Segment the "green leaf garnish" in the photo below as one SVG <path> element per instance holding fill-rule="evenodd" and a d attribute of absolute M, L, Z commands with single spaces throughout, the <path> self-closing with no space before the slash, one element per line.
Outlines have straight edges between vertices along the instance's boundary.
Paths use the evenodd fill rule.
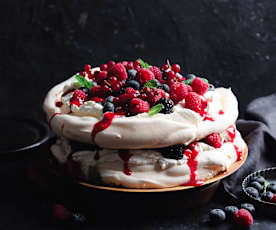
<path fill-rule="evenodd" d="M 156 88 L 158 86 L 158 82 L 155 78 L 154 80 L 150 80 L 145 83 L 147 84 L 144 84 L 143 88 L 146 87 L 152 88 Z"/>
<path fill-rule="evenodd" d="M 209 81 L 205 78 L 201 78 L 204 82 L 209 83 Z"/>
<path fill-rule="evenodd" d="M 97 166 L 89 166 L 88 171 L 88 177 L 91 182 L 92 183 L 96 185 L 101 185 L 102 183 L 102 181 L 101 176 L 96 167 Z"/>
<path fill-rule="evenodd" d="M 181 82 L 188 85 L 191 85 L 193 81 L 193 79 L 188 79 Z"/>
<path fill-rule="evenodd" d="M 150 68 L 150 65 L 142 60 L 140 57 L 138 60 L 140 63 L 140 64 L 142 67 L 147 69 Z"/>
<path fill-rule="evenodd" d="M 162 104 L 158 104 L 156 105 L 151 108 L 150 109 L 148 113 L 150 116 L 154 115 L 158 113 L 163 109 L 166 107 Z"/>
<path fill-rule="evenodd" d="M 266 179 L 264 182 L 264 187 L 262 195 L 263 194 L 266 192 L 267 187 L 269 184 L 269 183 Z"/>
<path fill-rule="evenodd" d="M 78 83 L 81 87 L 85 87 L 89 89 L 90 89 L 94 86 L 93 82 L 87 80 L 82 76 L 80 74 L 76 74 L 75 77 L 78 82 Z"/>

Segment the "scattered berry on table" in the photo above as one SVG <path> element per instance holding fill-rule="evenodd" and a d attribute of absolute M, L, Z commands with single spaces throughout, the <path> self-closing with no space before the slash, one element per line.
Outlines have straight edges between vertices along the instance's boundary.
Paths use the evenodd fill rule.
<path fill-rule="evenodd" d="M 73 213 L 71 217 L 72 221 L 75 223 L 81 223 L 82 224 L 86 222 L 87 221 L 85 216 L 80 213 Z"/>
<path fill-rule="evenodd" d="M 224 211 L 221 209 L 213 209 L 209 212 L 209 216 L 210 220 L 213 224 L 217 224 L 221 223 L 226 220 L 226 216 Z"/>
<path fill-rule="evenodd" d="M 265 181 L 265 178 L 261 176 L 255 176 L 257 177 L 253 177 L 252 180 L 252 181 L 256 181 L 261 184 L 263 185 Z"/>
<path fill-rule="evenodd" d="M 227 215 L 232 215 L 238 211 L 239 209 L 235 206 L 227 206 L 224 208 L 224 212 L 225 211 Z"/>
<path fill-rule="evenodd" d="M 172 100 L 167 98 L 162 98 L 155 103 L 157 104 L 163 104 L 164 106 L 164 108 L 159 112 L 162 113 L 166 114 L 173 113 L 173 110 L 174 104 Z"/>
<path fill-rule="evenodd" d="M 247 210 L 252 214 L 256 213 L 255 212 L 255 208 L 254 205 L 253 205 L 249 203 L 242 203 L 241 206 L 242 209 L 246 209 Z"/>
<path fill-rule="evenodd" d="M 54 221 L 65 221 L 69 220 L 69 219 L 71 216 L 71 212 L 63 206 L 59 204 L 55 204 L 54 206 L 53 204 L 52 211 L 52 216 Z"/>
<path fill-rule="evenodd" d="M 178 160 L 183 158 L 183 156 L 184 146 L 182 145 L 172 145 L 174 146 L 169 146 L 171 147 L 161 149 L 162 155 L 162 156 L 166 158 Z"/>
<path fill-rule="evenodd" d="M 243 227 L 248 227 L 252 225 L 253 223 L 253 218 L 249 211 L 245 209 L 241 209 L 239 210 L 234 215 L 234 219 L 236 223 Z"/>
<path fill-rule="evenodd" d="M 209 135 L 204 139 L 204 142 L 211 146 L 215 147 L 216 148 L 220 148 L 221 146 L 221 139 L 218 133 L 213 133 Z"/>
<path fill-rule="evenodd" d="M 267 191 L 261 195 L 261 199 L 264 201 L 270 202 L 274 195 L 272 192 L 268 191 Z"/>
<path fill-rule="evenodd" d="M 267 191 L 272 191 L 270 192 L 276 193 L 276 183 L 270 183 L 267 187 Z"/>
<path fill-rule="evenodd" d="M 200 78 L 195 78 L 192 83 L 191 85 L 193 90 L 197 93 L 201 95 L 203 95 L 208 91 L 209 85 L 209 84 Z"/>
<path fill-rule="evenodd" d="M 262 192 L 264 187 L 264 186 L 259 183 L 260 182 L 254 181 L 250 183 L 250 186 L 255 188 L 260 192 Z"/>
<path fill-rule="evenodd" d="M 257 189 L 253 187 L 248 187 L 245 189 L 247 193 L 251 195 L 251 196 L 255 198 L 259 198 L 259 193 Z"/>

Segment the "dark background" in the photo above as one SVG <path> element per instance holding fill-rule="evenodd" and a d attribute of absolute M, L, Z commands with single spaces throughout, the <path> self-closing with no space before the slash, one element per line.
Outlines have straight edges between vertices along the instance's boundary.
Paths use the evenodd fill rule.
<path fill-rule="evenodd" d="M 152 64 L 161 66 L 168 57 L 172 62 L 181 64 L 183 73 L 193 73 L 206 77 L 215 85 L 231 87 L 237 96 L 240 103 L 241 116 L 243 116 L 246 106 L 252 99 L 275 92 L 276 80 L 274 74 L 276 70 L 276 1 L 238 0 L 206 0 L 178 1 L 174 0 L 124 1 L 107 0 L 101 1 L 77 0 L 61 0 L 57 1 L 35 0 L 22 1 L 18 0 L 0 0 L 0 94 L 1 114 L 9 116 L 13 114 L 30 114 L 34 117 L 45 119 L 41 107 L 45 95 L 50 88 L 82 69 L 87 62 L 93 66 L 113 60 L 134 60 L 139 57 Z M 34 200 L 32 195 L 23 182 L 18 189 L 16 182 L 12 186 L 10 181 L 16 177 L 7 176 L 4 181 L 10 185 L 1 190 L 0 214 L 0 223 L 7 229 L 35 229 L 48 229 L 47 224 L 42 226 L 37 216 L 41 207 L 39 199 Z M 186 218 L 176 218 L 158 220 L 140 225 L 129 224 L 129 228 L 162 229 L 173 228 L 171 229 L 201 228 L 199 222 L 200 216 L 207 212 L 210 207 L 218 206 L 223 207 L 227 198 L 221 189 L 218 196 L 206 207 L 192 213 Z M 269 221 L 259 218 L 253 229 L 266 228 L 274 222 Z M 117 228 L 127 227 L 122 223 L 118 223 Z M 9 175 L 9 168 L 5 172 Z"/>

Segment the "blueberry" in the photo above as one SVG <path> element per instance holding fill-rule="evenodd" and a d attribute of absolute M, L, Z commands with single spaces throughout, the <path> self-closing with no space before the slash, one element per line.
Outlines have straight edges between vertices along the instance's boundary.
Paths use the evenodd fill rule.
<path fill-rule="evenodd" d="M 88 94 L 89 90 L 88 88 L 84 87 L 82 87 L 81 90 L 86 94 Z"/>
<path fill-rule="evenodd" d="M 72 221 L 75 223 L 81 223 L 82 224 L 86 222 L 86 217 L 83 215 L 79 213 L 73 213 L 71 217 Z"/>
<path fill-rule="evenodd" d="M 114 113 L 115 107 L 114 109 L 114 104 L 110 102 L 107 102 L 104 104 L 103 113 L 107 112 L 111 112 Z"/>
<path fill-rule="evenodd" d="M 104 104 L 108 102 L 113 103 L 114 97 L 115 96 L 109 96 L 105 99 Z"/>
<path fill-rule="evenodd" d="M 261 195 L 261 199 L 264 201 L 265 201 L 269 202 L 272 198 L 274 195 L 272 192 L 268 191 L 266 192 Z"/>
<path fill-rule="evenodd" d="M 227 215 L 234 215 L 239 209 L 235 206 L 227 206 L 224 208 L 224 212 L 225 211 Z"/>
<path fill-rule="evenodd" d="M 252 181 L 256 181 L 262 185 L 264 185 L 265 179 L 264 177 L 260 176 L 255 176 L 257 177 L 254 177 L 253 176 Z"/>
<path fill-rule="evenodd" d="M 263 190 L 263 185 L 262 185 L 258 182 L 256 181 L 254 181 L 250 183 L 250 186 L 255 188 L 260 192 L 264 191 Z"/>
<path fill-rule="evenodd" d="M 215 86 L 211 84 L 209 84 L 208 92 L 209 91 L 214 91 L 215 90 Z"/>
<path fill-rule="evenodd" d="M 186 80 L 192 80 L 196 78 L 196 75 L 192 74 L 188 74 L 186 77 Z"/>
<path fill-rule="evenodd" d="M 160 86 L 165 92 L 169 93 L 170 91 L 170 87 L 166 84 L 161 84 L 161 86 Z"/>
<path fill-rule="evenodd" d="M 131 87 L 136 90 L 139 90 L 140 88 L 140 83 L 138 81 L 134 80 L 131 80 L 127 81 L 127 87 Z"/>
<path fill-rule="evenodd" d="M 137 71 L 133 69 L 129 69 L 131 70 L 128 70 L 128 80 L 134 80 L 136 76 Z"/>
<path fill-rule="evenodd" d="M 259 193 L 257 189 L 253 187 L 248 187 L 244 190 L 246 190 L 246 192 L 255 198 L 259 198 Z"/>
<path fill-rule="evenodd" d="M 221 209 L 214 209 L 210 211 L 209 214 L 210 221 L 215 224 L 218 224 L 223 222 L 224 220 L 225 222 L 226 217 L 225 212 Z"/>
<path fill-rule="evenodd" d="M 267 187 L 267 191 L 272 191 L 270 192 L 276 193 L 276 183 L 270 183 Z"/>
<path fill-rule="evenodd" d="M 241 206 L 241 208 L 248 210 L 251 214 L 254 214 L 255 213 L 255 209 L 254 205 L 253 205 L 249 203 L 242 203 Z"/>

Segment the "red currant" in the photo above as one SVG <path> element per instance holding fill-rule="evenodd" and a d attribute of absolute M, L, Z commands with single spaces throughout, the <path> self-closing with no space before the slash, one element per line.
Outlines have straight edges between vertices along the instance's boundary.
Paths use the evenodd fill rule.
<path fill-rule="evenodd" d="M 176 64 L 173 64 L 172 66 L 172 70 L 177 73 L 181 72 L 180 71 L 180 65 Z"/>
<path fill-rule="evenodd" d="M 128 70 L 131 69 L 133 69 L 134 68 L 133 63 L 134 62 L 129 62 L 126 67 Z"/>
<path fill-rule="evenodd" d="M 162 67 L 163 70 L 166 70 L 170 67 L 166 64 L 164 64 Z"/>
<path fill-rule="evenodd" d="M 108 69 L 108 65 L 106 64 L 101 64 L 100 67 L 101 71 L 104 71 Z"/>
<path fill-rule="evenodd" d="M 109 61 L 107 65 L 108 65 L 108 68 L 110 68 L 117 63 L 115 63 L 115 62 L 111 60 L 112 61 Z"/>
<path fill-rule="evenodd" d="M 84 68 L 85 72 L 90 73 L 91 71 L 91 65 L 87 64 L 84 66 Z"/>
<path fill-rule="evenodd" d="M 99 82 L 107 78 L 107 71 L 102 71 L 98 72 L 95 76 L 95 80 L 98 82 Z"/>
<path fill-rule="evenodd" d="M 136 60 L 133 65 L 135 69 L 136 69 L 140 67 L 140 61 L 138 60 Z"/>

